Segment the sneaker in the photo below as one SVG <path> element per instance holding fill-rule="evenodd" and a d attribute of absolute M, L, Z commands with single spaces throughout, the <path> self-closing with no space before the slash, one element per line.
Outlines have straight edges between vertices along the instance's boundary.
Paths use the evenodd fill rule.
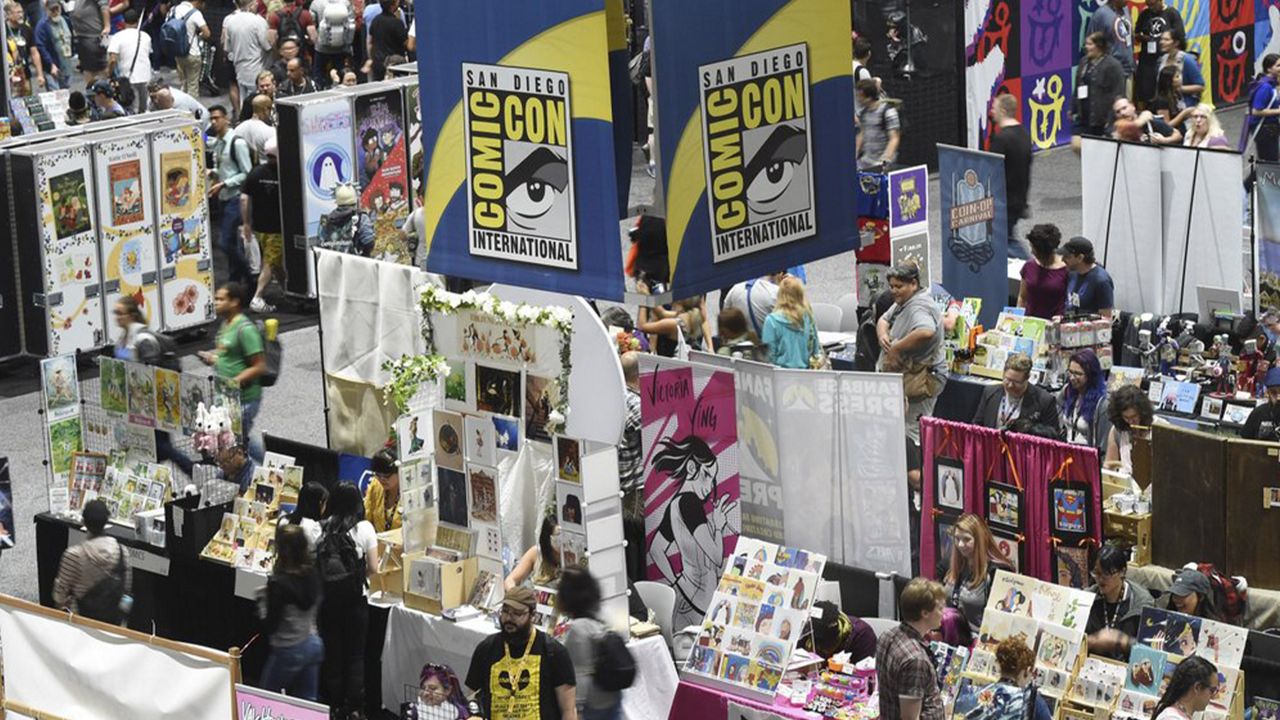
<path fill-rule="evenodd" d="M 275 306 L 268 304 L 260 297 L 254 297 L 250 304 L 250 310 L 256 313 L 267 313 L 275 311 Z"/>

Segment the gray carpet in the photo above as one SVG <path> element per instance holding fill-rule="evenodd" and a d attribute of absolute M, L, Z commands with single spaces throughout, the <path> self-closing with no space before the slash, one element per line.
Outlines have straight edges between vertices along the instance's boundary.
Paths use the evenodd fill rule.
<path fill-rule="evenodd" d="M 38 596 L 32 516 L 47 509 L 46 480 L 39 399 L 32 381 L 28 392 L 0 400 L 0 455 L 10 458 L 18 536 L 18 548 L 5 552 L 0 561 L 0 590 L 32 601 Z M 278 385 L 267 390 L 259 418 L 259 429 L 313 445 L 326 442 L 318 330 L 314 326 L 283 333 L 284 368 Z M 1058 223 L 1065 238 L 1081 231 L 1079 158 L 1068 149 L 1062 148 L 1037 155 L 1033 170 L 1031 219 L 1020 226 L 1022 234 L 1035 222 Z M 807 265 L 811 301 L 832 302 L 853 289 L 852 252 Z M 654 182 L 644 173 L 642 156 L 637 152 L 631 201 L 633 206 L 648 200 Z M 1244 114 L 1238 109 L 1223 113 L 1223 123 L 1234 143 Z M 936 211 L 930 221 L 933 238 L 941 237 L 939 220 Z M 193 357 L 186 357 L 183 362 L 191 369 L 200 367 Z M 935 242 L 933 266 L 939 268 L 940 252 Z M 30 373 L 29 369 L 0 369 L 0 373 Z M 937 179 L 930 181 L 930 192 L 937 198 Z M 715 296 L 709 299 L 711 308 L 716 306 Z"/>

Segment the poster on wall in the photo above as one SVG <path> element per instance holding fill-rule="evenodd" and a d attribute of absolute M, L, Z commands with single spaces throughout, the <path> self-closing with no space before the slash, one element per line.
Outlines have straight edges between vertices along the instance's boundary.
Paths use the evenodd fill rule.
<path fill-rule="evenodd" d="M 1280 164 L 1258 163 L 1256 167 L 1255 197 L 1253 203 L 1253 213 L 1256 242 L 1255 253 L 1254 291 L 1255 311 L 1261 312 L 1271 308 L 1280 308 Z"/>
<path fill-rule="evenodd" d="M 161 250 L 160 273 L 163 329 L 170 331 L 207 323 L 215 318 L 213 299 L 214 288 L 209 210 L 205 200 L 207 184 L 203 137 L 197 123 L 182 122 L 172 127 L 156 131 L 151 136 L 152 162 L 158 173 L 159 212 L 155 221 Z"/>
<path fill-rule="evenodd" d="M 98 227 L 104 286 L 104 306 L 110 311 L 120 297 L 132 297 L 137 303 L 145 322 L 152 327 L 160 327 L 159 266 L 153 223 L 154 207 L 151 201 L 151 167 L 145 135 L 115 132 L 93 144 L 97 207 L 104 210 L 109 220 Z M 172 259 L 181 251 L 180 247 L 167 245 L 162 249 L 167 258 Z M 175 235 L 165 236 L 172 241 Z"/>
<path fill-rule="evenodd" d="M 607 299 L 622 299 L 621 243 L 609 241 L 619 236 L 619 195 L 605 0 L 556 0 L 533 4 L 514 4 L 500 0 L 484 0 L 464 4 L 434 3 L 416 17 L 422 37 L 419 65 L 426 174 L 425 233 L 429 269 L 446 274 Z"/>
<path fill-rule="evenodd" d="M 357 174 L 361 208 L 367 212 L 373 223 L 375 239 L 372 258 L 404 264 L 412 263 L 412 255 L 407 245 L 399 240 L 398 229 L 410 213 L 411 193 L 405 132 L 404 93 L 397 85 L 391 84 L 384 90 L 364 92 L 354 98 L 354 122 Z"/>
<path fill-rule="evenodd" d="M 855 176 L 852 124 L 838 119 L 853 116 L 849 3 L 838 0 L 773 0 L 750 5 L 724 0 L 691 3 L 678 0 L 656 0 L 652 4 L 653 78 L 657 100 L 658 173 L 671 253 L 669 284 L 674 295 L 681 297 L 859 247 L 854 215 Z"/>
<path fill-rule="evenodd" d="M 697 623 L 706 615 L 724 560 L 733 547 L 741 527 L 739 507 L 740 488 L 733 374 L 687 366 L 655 368 L 640 375 L 642 430 L 645 470 L 644 494 L 647 576 L 675 587 L 677 598 L 674 623 L 681 626 Z M 709 534 L 701 541 L 694 538 L 705 531 Z"/>
<path fill-rule="evenodd" d="M 929 213 L 928 191 L 929 187 L 927 166 L 923 165 L 889 172 L 889 217 L 890 237 L 894 238 L 912 235 L 927 234 Z"/>
<path fill-rule="evenodd" d="M 1007 304 L 1008 287 L 1007 272 L 1007 207 L 1003 156 L 938 144 L 942 229 L 942 277 L 954 297 L 977 297 L 983 300 L 980 321 L 984 326 L 993 327 L 1000 308 Z"/>

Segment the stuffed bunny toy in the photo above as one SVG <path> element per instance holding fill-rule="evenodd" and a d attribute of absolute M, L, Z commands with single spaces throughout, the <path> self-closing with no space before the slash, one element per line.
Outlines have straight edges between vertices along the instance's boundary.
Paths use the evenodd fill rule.
<path fill-rule="evenodd" d="M 223 449 L 236 446 L 236 438 L 231 429 L 231 421 L 226 408 L 221 406 L 207 407 L 202 403 L 198 403 L 196 419 L 196 431 L 194 435 L 195 448 L 209 455 L 214 455 Z"/>

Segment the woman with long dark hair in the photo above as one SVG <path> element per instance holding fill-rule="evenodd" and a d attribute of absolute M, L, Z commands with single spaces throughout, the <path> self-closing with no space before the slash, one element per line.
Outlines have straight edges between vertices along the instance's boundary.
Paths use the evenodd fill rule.
<path fill-rule="evenodd" d="M 1189 720 L 1197 713 L 1204 710 L 1218 691 L 1219 677 L 1216 667 L 1208 661 L 1197 656 L 1190 656 L 1181 661 L 1174 671 L 1168 685 L 1152 713 L 1153 720 Z"/>
<path fill-rule="evenodd" d="M 541 523 L 537 545 L 528 549 L 504 581 L 505 590 L 509 590 L 523 583 L 532 576 L 534 585 L 553 585 L 558 582 L 561 572 L 560 541 L 561 529 L 554 515 L 545 515 Z"/>
<path fill-rule="evenodd" d="M 595 683 L 595 653 L 599 639 L 608 629 L 598 618 L 602 594 L 598 582 L 584 567 L 572 566 L 564 569 L 559 583 L 556 604 L 557 610 L 570 621 L 563 642 L 572 659 L 576 677 L 576 700 L 580 717 L 584 720 L 617 720 L 621 718 L 621 693 L 603 688 Z"/>
<path fill-rule="evenodd" d="M 737 502 L 725 494 L 717 496 L 718 466 L 716 455 L 701 438 L 691 435 L 679 440 L 670 437 L 662 440 L 654 457 L 653 468 L 677 484 L 677 490 L 663 510 L 649 553 L 649 559 L 678 594 L 675 615 L 678 625 L 698 622 L 705 616 L 708 604 L 717 584 L 723 559 L 723 539 L 730 531 L 730 519 L 737 511 Z M 677 575 L 671 561 L 673 552 L 681 558 L 681 571 Z M 710 513 L 706 510 L 708 502 L 711 506 Z"/>
<path fill-rule="evenodd" d="M 320 667 L 325 649 L 316 631 L 316 615 L 321 596 L 321 584 L 304 530 L 296 524 L 285 524 L 278 527 L 275 540 L 276 556 L 273 571 L 260 598 L 259 613 L 263 620 L 263 631 L 268 634 L 270 651 L 262 672 L 260 685 L 265 689 L 311 700 L 317 699 Z"/>
<path fill-rule="evenodd" d="M 281 524 L 290 524 L 300 526 L 306 535 L 309 547 L 313 550 L 321 535 L 321 526 L 320 522 L 324 515 L 325 506 L 328 499 L 328 492 L 322 484 L 315 481 L 311 481 L 304 484 L 299 494 L 297 502 L 293 511 L 282 519 Z"/>
<path fill-rule="evenodd" d="M 1061 233 L 1058 227 L 1052 224 L 1037 224 L 1031 228 L 1026 237 L 1031 247 L 1031 259 L 1023 265 L 1017 305 L 1026 309 L 1027 315 L 1048 319 L 1063 313 L 1069 274 L 1065 264 L 1057 252 L 1061 239 Z"/>
<path fill-rule="evenodd" d="M 1068 361 L 1067 383 L 1062 391 L 1059 404 L 1062 409 L 1062 425 L 1065 429 L 1067 441 L 1074 444 L 1094 446 L 1104 456 L 1111 425 L 1107 412 L 1108 400 L 1105 380 L 1100 362 L 1092 349 L 1086 349 L 1073 354 Z"/>
<path fill-rule="evenodd" d="M 1173 65 L 1168 65 L 1159 70 L 1157 77 L 1155 97 L 1151 99 L 1150 109 L 1161 117 L 1172 127 L 1177 130 L 1182 131 L 1185 121 L 1192 111 L 1186 100 L 1181 82 L 1181 73 L 1179 68 Z"/>
<path fill-rule="evenodd" d="M 367 602 L 364 591 L 366 575 L 374 573 L 378 566 L 377 538 L 372 525 L 364 517 L 363 499 L 356 485 L 343 481 L 334 488 L 327 504 L 327 516 L 322 525 L 322 535 L 317 547 L 317 563 L 326 575 L 331 568 L 329 546 L 340 548 L 348 542 L 346 535 L 354 545 L 357 557 L 364 563 L 364 575 L 337 582 L 326 581 L 319 619 L 320 635 L 324 642 L 326 659 L 325 675 L 326 696 L 331 707 L 338 710 L 338 716 L 363 718 L 365 674 L 364 659 L 368 618 Z"/>

